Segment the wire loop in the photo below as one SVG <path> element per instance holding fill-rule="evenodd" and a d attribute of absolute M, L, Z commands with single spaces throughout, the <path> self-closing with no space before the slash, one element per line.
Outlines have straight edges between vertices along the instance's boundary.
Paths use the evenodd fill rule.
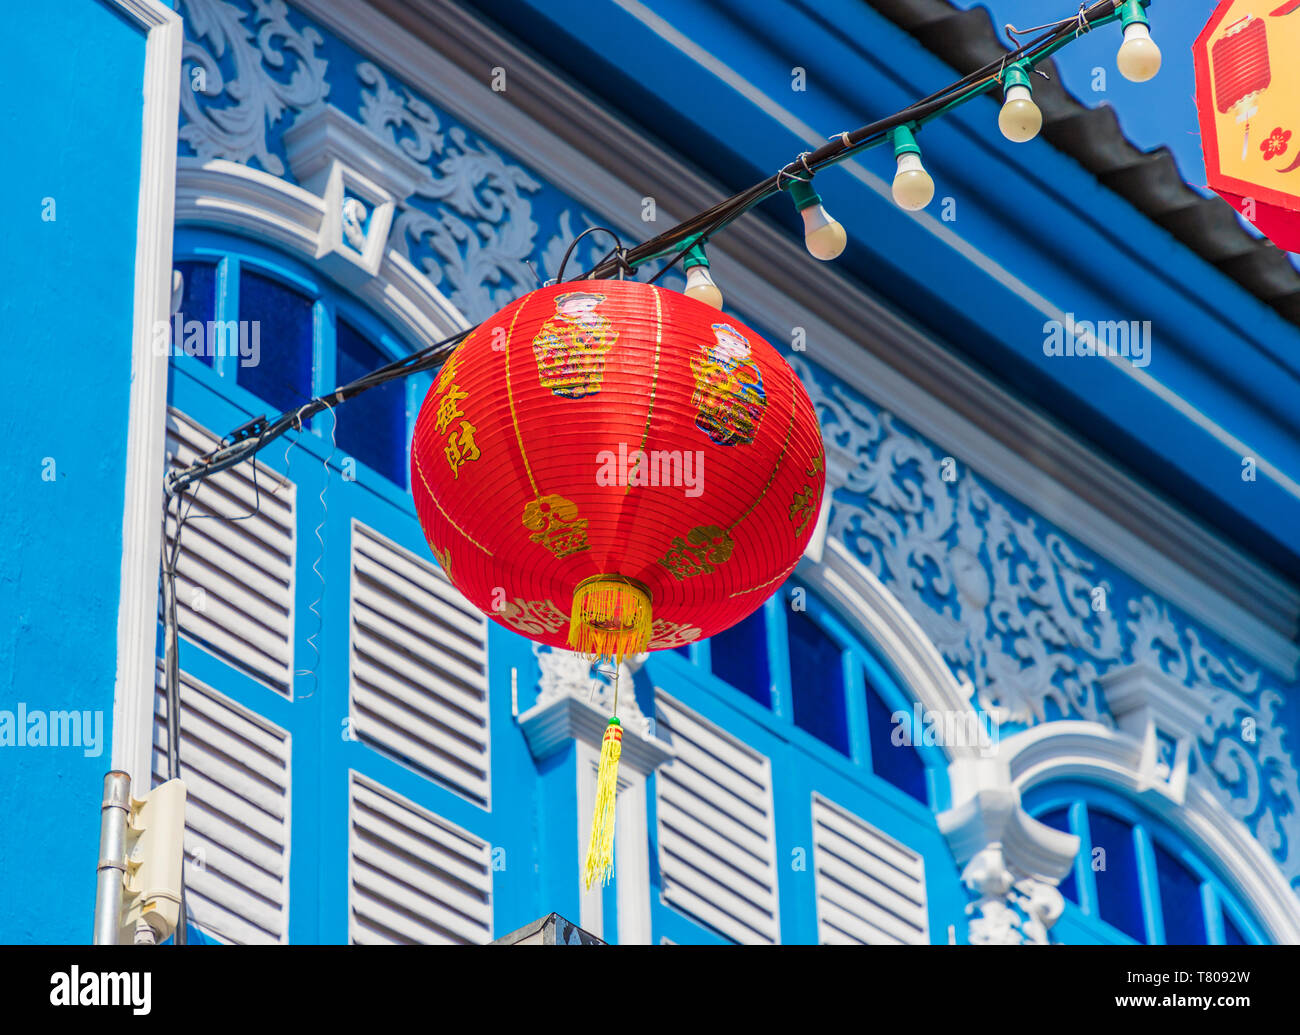
<path fill-rule="evenodd" d="M 570 244 L 564 254 L 556 278 L 556 283 L 564 282 L 564 272 L 568 262 L 574 250 L 580 241 L 589 234 L 599 231 L 606 233 L 613 237 L 616 244 L 615 252 L 624 251 L 623 246 L 618 234 L 608 227 L 600 226 L 592 226 L 578 234 Z"/>
<path fill-rule="evenodd" d="M 808 178 L 795 173 L 789 172 L 785 166 L 776 173 L 776 186 L 778 190 L 785 189 L 782 182 L 783 178 L 799 182 L 809 182 Z"/>
<path fill-rule="evenodd" d="M 618 266 L 618 279 L 623 280 L 625 275 L 632 276 L 636 274 L 636 267 L 630 265 L 627 258 L 628 254 L 628 250 L 620 246 L 613 252 L 613 258 Z"/>
<path fill-rule="evenodd" d="M 1092 31 L 1091 23 L 1086 19 L 1086 3 L 1080 2 L 1077 18 L 1078 26 L 1075 31 L 1075 39 L 1077 39 L 1082 35 Z"/>

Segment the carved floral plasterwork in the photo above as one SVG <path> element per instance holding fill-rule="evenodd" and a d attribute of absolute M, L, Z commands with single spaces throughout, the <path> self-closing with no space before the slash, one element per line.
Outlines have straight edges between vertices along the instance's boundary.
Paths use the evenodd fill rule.
<path fill-rule="evenodd" d="M 936 644 L 975 704 L 1000 724 L 1027 726 L 1058 718 L 1080 718 L 1113 725 L 1097 678 L 1112 667 L 1150 660 L 1202 702 L 1205 716 L 1191 764 L 1191 778 L 1210 791 L 1269 851 L 1294 888 L 1300 886 L 1300 780 L 1284 745 L 1280 692 L 1262 688 L 1260 672 L 1248 669 L 1190 622 L 1174 619 L 1166 606 L 1147 593 L 1124 599 L 1105 576 L 1105 564 L 1040 519 L 1027 514 L 898 421 L 797 356 L 792 360 L 821 418 L 833 498 L 828 534 L 839 537 L 893 592 Z"/>
<path fill-rule="evenodd" d="M 324 40 L 313 26 L 297 30 L 289 24 L 289 8 L 280 0 L 251 0 L 248 10 L 225 0 L 181 0 L 186 36 L 183 46 L 184 78 L 180 97 L 183 120 L 178 136 L 201 159 L 222 158 L 245 164 L 255 162 L 274 175 L 284 175 L 284 162 L 268 146 L 269 127 L 288 128 L 287 112 L 307 108 L 329 96 L 326 62 L 315 53 Z M 233 68 L 233 75 L 222 74 L 222 62 Z"/>
<path fill-rule="evenodd" d="M 345 113 L 425 167 L 426 174 L 410 198 L 402 199 L 392 228 L 391 246 L 415 263 L 471 322 L 480 321 L 558 272 L 559 260 L 577 230 L 596 222 L 555 190 L 391 79 L 373 63 L 362 60 L 346 71 L 360 83 L 358 110 Z M 323 34 L 278 0 L 247 0 L 246 6 L 228 0 L 182 0 L 186 29 L 180 139 L 201 160 L 220 158 L 258 167 L 285 178 L 285 163 L 277 152 L 278 137 L 293 123 L 292 114 L 330 97 L 330 74 L 338 75 L 321 54 Z M 570 270 L 590 266 L 606 253 L 609 242 L 592 243 L 575 251 Z M 555 215 L 555 232 L 541 242 L 534 202 L 544 196 Z"/>
<path fill-rule="evenodd" d="M 969 943 L 977 945 L 1012 945 L 1027 944 L 1044 945 L 1050 942 L 1049 931 L 1064 910 L 1063 897 L 1054 885 L 1032 878 L 1017 878 L 1007 866 L 1000 846 L 994 844 L 980 851 L 964 867 L 961 879 L 973 898 L 966 908 L 969 919 Z"/>
<path fill-rule="evenodd" d="M 598 665 L 580 654 L 535 643 L 533 649 L 540 671 L 537 705 L 544 706 L 565 697 L 573 697 L 588 703 L 604 714 L 614 714 L 615 673 L 611 664 Z M 617 714 L 624 727 L 645 736 L 651 735 L 651 724 L 640 708 L 633 687 L 633 677 L 647 656 L 638 655 L 626 658 L 619 667 L 617 678 L 618 685 Z"/>

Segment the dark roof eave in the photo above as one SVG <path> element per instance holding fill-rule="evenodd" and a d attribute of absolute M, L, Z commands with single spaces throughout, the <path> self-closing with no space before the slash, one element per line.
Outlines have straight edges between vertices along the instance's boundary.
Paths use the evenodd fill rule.
<path fill-rule="evenodd" d="M 1124 134 L 1111 106 L 1086 107 L 1063 87 L 1053 60 L 1042 65 L 1052 78 L 1035 82 L 1035 98 L 1044 115 L 1043 136 L 1052 146 L 1071 157 L 1111 189 L 1192 250 L 1294 324 L 1300 327 L 1300 273 L 1282 250 L 1267 239 L 1253 237 L 1240 224 L 1236 212 L 1221 197 L 1205 197 L 1187 184 L 1167 147 L 1142 152 Z M 987 8 L 959 9 L 946 0 L 868 0 L 872 7 L 889 18 L 962 75 L 1006 54 Z"/>

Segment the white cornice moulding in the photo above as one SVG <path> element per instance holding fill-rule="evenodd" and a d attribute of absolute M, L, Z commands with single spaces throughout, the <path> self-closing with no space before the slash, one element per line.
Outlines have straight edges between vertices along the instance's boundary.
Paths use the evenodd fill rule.
<path fill-rule="evenodd" d="M 1217 866 L 1219 878 L 1241 897 L 1264 927 L 1270 940 L 1279 944 L 1300 944 L 1300 900 L 1262 844 L 1208 790 L 1191 780 L 1182 803 L 1143 785 L 1140 771 L 1142 744 L 1130 735 L 1092 722 L 1065 720 L 1032 727 L 1000 742 L 1000 754 L 1011 776 L 1011 784 L 1021 796 L 1036 786 L 1063 780 L 1079 780 L 1111 786 L 1139 800 L 1161 820 L 1188 840 L 1202 857 Z"/>
<path fill-rule="evenodd" d="M 196 158 L 182 157 L 177 161 L 176 220 L 178 225 L 203 225 L 264 238 L 296 254 L 314 254 L 324 216 L 324 201 L 309 191 L 265 172 L 228 160 L 214 159 L 203 162 Z"/>
<path fill-rule="evenodd" d="M 1110 670 L 1099 678 L 1106 702 L 1120 729 L 1134 738 L 1142 747 L 1139 768 L 1142 789 L 1152 788 L 1166 794 L 1177 804 L 1183 804 L 1189 773 L 1189 763 L 1199 731 L 1204 727 L 1203 713 L 1193 702 L 1188 688 L 1179 684 L 1148 661 L 1139 662 Z M 1166 739 L 1172 743 L 1172 758 L 1162 759 L 1161 744 Z"/>
<path fill-rule="evenodd" d="M 377 275 L 387 248 L 395 210 L 428 175 L 421 165 L 331 105 L 318 104 L 300 114 L 283 138 L 290 169 L 297 182 L 324 201 L 324 217 L 318 238 L 316 258 L 333 278 L 353 290 L 361 290 L 367 278 Z M 345 205 L 366 215 L 365 226 L 350 227 L 364 237 L 360 243 L 350 240 L 345 218 Z"/>
<path fill-rule="evenodd" d="M 410 196 L 418 184 L 429 177 L 425 167 L 332 105 L 319 104 L 300 113 L 282 138 L 293 178 L 315 194 L 323 196 L 325 185 L 335 161 L 339 161 L 400 204 Z"/>
<path fill-rule="evenodd" d="M 1194 736 L 1204 725 L 1203 711 L 1192 701 L 1190 690 L 1147 661 L 1139 661 L 1132 664 L 1111 669 L 1099 677 L 1109 710 L 1123 729 L 1131 732 L 1125 722 L 1129 717 L 1149 710 L 1166 730 L 1180 736 Z"/>
<path fill-rule="evenodd" d="M 534 759 L 540 761 L 561 750 L 576 740 L 599 749 L 609 719 L 607 715 L 580 699 L 566 695 L 545 704 L 539 704 L 520 715 L 518 719 Z M 646 737 L 629 726 L 624 726 L 620 763 L 645 776 L 676 756 L 670 745 L 654 737 Z"/>
<path fill-rule="evenodd" d="M 1048 417 L 1009 394 L 835 271 L 808 257 L 786 233 L 756 216 L 737 223 L 709 252 L 736 308 L 769 327 L 803 326 L 809 346 L 806 357 L 876 401 L 986 478 L 1286 679 L 1295 679 L 1300 661 L 1300 590 L 1078 442 Z M 550 177 L 624 230 L 636 228 L 641 196 L 656 197 L 660 230 L 670 219 L 722 199 L 716 187 L 659 149 L 470 14 L 441 0 L 417 0 L 409 7 L 382 0 L 374 6 L 341 4 L 330 0 L 295 0 L 295 5 L 458 118 Z M 502 94 L 490 90 L 486 69 L 508 66 L 511 88 Z"/>
<path fill-rule="evenodd" d="M 312 264 L 330 248 L 322 242 L 331 229 L 325 200 L 307 190 L 265 172 L 222 159 L 209 160 L 183 159 L 178 162 L 175 224 L 204 226 L 252 236 L 272 243 Z M 469 326 L 461 312 L 404 256 L 389 247 L 373 276 L 361 274 L 360 267 L 341 270 L 338 264 L 320 263 L 319 268 L 388 322 L 417 349 L 432 345 Z"/>
<path fill-rule="evenodd" d="M 168 356 L 154 354 L 153 327 L 168 320 L 172 289 L 172 247 L 183 27 L 179 16 L 157 0 L 110 0 L 110 7 L 145 33 L 141 164 L 137 219 L 122 546 L 112 733 L 112 766 L 130 773 L 134 786 L 147 790 L 151 780 L 156 629 L 161 548 L 161 503 L 164 465 Z"/>
<path fill-rule="evenodd" d="M 1006 761 L 996 758 L 958 759 L 949 766 L 955 805 L 936 817 L 940 830 L 947 838 L 957 864 L 961 866 L 992 845 L 1000 845 L 1006 864 L 1015 874 L 1055 885 L 1068 873 L 1080 846 L 1076 836 L 1054 829 L 1029 816 L 1022 807 L 1019 791 L 1012 783 Z"/>

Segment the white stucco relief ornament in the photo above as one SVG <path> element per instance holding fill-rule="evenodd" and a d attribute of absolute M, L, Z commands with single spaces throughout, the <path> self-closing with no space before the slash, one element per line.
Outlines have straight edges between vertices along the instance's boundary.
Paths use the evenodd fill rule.
<path fill-rule="evenodd" d="M 365 225 L 368 214 L 365 204 L 357 198 L 349 197 L 343 201 L 342 222 L 342 233 L 347 243 L 358 252 L 364 252 L 366 243 Z"/>
<path fill-rule="evenodd" d="M 226 0 L 182 0 L 179 8 L 185 19 L 186 37 L 183 47 L 183 76 L 180 102 L 184 120 L 177 134 L 203 160 L 222 158 L 245 164 L 255 161 L 267 172 L 283 176 L 285 163 L 268 147 L 268 130 L 289 111 L 306 108 L 324 100 L 329 94 L 325 60 L 315 53 L 324 38 L 310 25 L 299 32 L 289 24 L 289 8 L 280 0 L 252 0 L 248 11 Z M 220 70 L 223 59 L 233 65 L 234 76 L 228 80 Z"/>

